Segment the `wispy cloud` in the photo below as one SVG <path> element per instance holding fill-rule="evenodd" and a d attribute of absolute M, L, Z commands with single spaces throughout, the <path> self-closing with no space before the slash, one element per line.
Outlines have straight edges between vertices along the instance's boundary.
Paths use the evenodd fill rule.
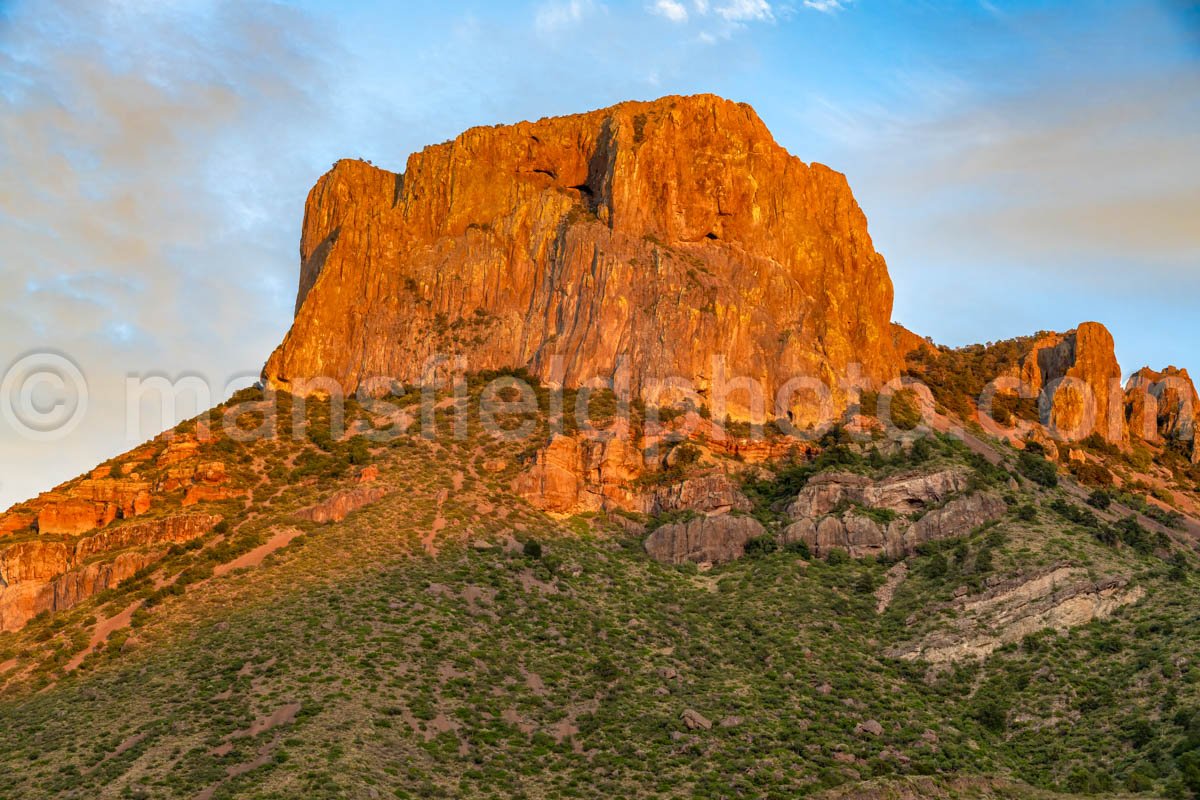
<path fill-rule="evenodd" d="M 833 14 L 845 10 L 854 0 L 803 0 L 804 7 L 824 13 Z"/>
<path fill-rule="evenodd" d="M 72 437 L 53 450 L 20 439 L 0 424 L 0 447 L 5 463 L 0 504 L 32 494 L 125 447 L 123 383 L 126 374 L 145 371 L 194 372 L 209 375 L 219 388 L 234 371 L 255 371 L 287 322 L 287 304 L 294 291 L 294 243 L 300 203 L 317 165 L 295 166 L 324 91 L 321 66 L 311 55 L 317 30 L 306 17 L 277 6 L 265 11 L 237 2 L 208 2 L 201 8 L 66 0 L 14 6 L 0 26 L 0 265 L 0 342 L 0 372 L 28 350 L 49 348 L 69 354 L 92 382 L 91 411 Z M 8 469 L 20 460 L 40 464 L 37 471 Z"/>
<path fill-rule="evenodd" d="M 715 4 L 705 0 L 691 0 L 690 9 L 683 0 L 656 0 L 646 7 L 649 12 L 677 24 L 692 23 L 700 30 L 696 36 L 701 43 L 711 44 L 729 38 L 735 33 L 745 29 L 749 23 L 772 23 L 776 21 L 780 10 L 767 0 L 724 0 Z"/>
<path fill-rule="evenodd" d="M 765 0 L 732 0 L 716 7 L 716 13 L 725 20 L 733 22 L 770 21 L 775 18 L 771 4 Z"/>
<path fill-rule="evenodd" d="M 677 0 L 657 0 L 651 8 L 652 12 L 673 22 L 686 22 L 689 16 L 687 7 Z"/>

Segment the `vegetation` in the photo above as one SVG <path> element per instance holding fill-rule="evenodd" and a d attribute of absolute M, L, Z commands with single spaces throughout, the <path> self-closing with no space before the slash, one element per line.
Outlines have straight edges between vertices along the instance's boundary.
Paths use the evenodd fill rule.
<path fill-rule="evenodd" d="M 973 416 L 974 405 L 994 378 L 1011 370 L 1028 351 L 1037 337 L 1022 337 L 994 343 L 967 346 L 959 349 L 941 348 L 916 350 L 906 355 L 907 372 L 928 386 L 938 404 L 943 408 L 967 420 Z M 993 417 L 1003 425 L 1014 415 L 1024 419 L 1037 419 L 1036 399 L 1028 400 L 998 395 L 994 404 Z"/>
<path fill-rule="evenodd" d="M 318 433 L 255 444 L 244 476 L 255 503 L 221 505 L 227 521 L 206 540 L 172 547 L 161 564 L 68 612 L 40 617 L 18 634 L 0 634 L 0 663 L 14 658 L 0 702 L 1 798 L 234 797 L 804 797 L 869 781 L 951 780 L 1000 774 L 1047 791 L 1189 797 L 1200 791 L 1200 634 L 1193 623 L 1200 596 L 1193 554 L 1118 507 L 1123 495 L 1073 495 L 1041 455 L 1007 451 L 996 465 L 949 437 L 933 436 L 899 447 L 831 430 L 814 457 L 796 456 L 765 470 L 735 463 L 756 516 L 776 527 L 748 544 L 749 557 L 705 573 L 651 562 L 626 525 L 632 517 L 652 527 L 694 512 L 651 517 L 592 514 L 560 520 L 539 513 L 511 493 L 512 478 L 529 445 L 495 439 L 472 417 L 462 439 L 403 436 L 382 444 Z M 850 470 L 875 477 L 951 465 L 971 471 L 972 488 L 1004 495 L 1012 511 L 994 525 L 921 547 L 882 614 L 875 593 L 889 581 L 890 564 L 837 551 L 818 561 L 802 542 L 778 546 L 783 505 L 822 470 Z M 931 667 L 896 653 L 916 638 L 952 631 L 959 620 L 954 598 L 1065 560 L 1096 576 L 1127 575 L 1146 596 L 1108 619 L 1066 631 L 1037 631 L 981 660 Z M 354 481 L 355 469 L 370 462 L 393 492 L 337 524 L 315 525 L 293 514 Z M 218 568 L 264 543 L 282 526 L 304 532 L 260 566 L 218 574 Z M 132 607 L 132 619 L 69 671 L 98 624 Z M 699 448 L 683 444 L 673 459 L 682 471 L 704 468 Z M 309 425 L 328 428 L 329 409 L 315 402 L 306 411 Z M 687 725 L 688 710 L 714 723 L 708 728 Z M 991 796 L 1044 797 L 1020 788 Z M 1012 469 L 1035 484 L 1013 489 Z M 443 409 L 436 423 L 453 426 L 453 409 Z M 213 443 L 239 464 L 239 449 Z"/>
<path fill-rule="evenodd" d="M 1025 450 L 1020 455 L 1017 462 L 1017 467 L 1021 474 L 1035 483 L 1047 488 L 1052 488 L 1058 486 L 1058 474 L 1056 466 L 1038 454 L 1029 450 Z"/>

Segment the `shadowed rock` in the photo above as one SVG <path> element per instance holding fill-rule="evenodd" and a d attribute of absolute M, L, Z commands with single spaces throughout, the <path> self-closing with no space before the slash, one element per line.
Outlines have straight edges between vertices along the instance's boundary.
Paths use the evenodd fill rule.
<path fill-rule="evenodd" d="M 723 514 L 711 517 L 700 517 L 684 522 L 665 525 L 652 532 L 644 544 L 647 553 L 657 561 L 670 564 L 682 564 L 686 562 L 718 564 L 732 561 L 744 555 L 746 542 L 765 533 L 763 526 L 751 517 Z"/>

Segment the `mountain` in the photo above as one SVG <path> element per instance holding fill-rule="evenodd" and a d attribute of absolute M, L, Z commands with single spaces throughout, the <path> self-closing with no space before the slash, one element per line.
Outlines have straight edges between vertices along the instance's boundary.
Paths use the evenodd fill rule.
<path fill-rule="evenodd" d="M 964 348 L 942 347 L 891 321 L 891 282 L 842 175 L 787 155 L 748 107 L 704 96 L 625 104 L 583 115 L 471 131 L 413 156 L 402 175 L 346 160 L 320 179 L 306 203 L 295 325 L 264 367 L 264 383 L 0 517 L 0 798 L 758 797 L 913 798 L 1191 797 L 1200 795 L 1200 556 L 1200 466 L 1196 455 L 1195 390 L 1185 369 L 1140 370 L 1122 387 L 1112 337 L 1100 323 Z M 768 398 L 798 376 L 829 385 L 756 413 L 740 383 L 721 414 L 721 381 L 753 377 Z M 672 395 L 652 391 L 666 377 L 691 386 Z"/>
<path fill-rule="evenodd" d="M 671 376 L 687 379 L 705 393 L 716 379 L 713 356 L 725 357 L 732 376 L 747 375 L 760 379 L 769 399 L 793 375 L 815 375 L 832 385 L 839 408 L 847 402 L 840 381 L 854 363 L 869 380 L 884 381 L 898 376 L 900 363 L 888 336 L 893 294 L 884 259 L 874 250 L 865 219 L 842 174 L 787 154 L 750 107 L 707 95 L 620 105 L 593 113 L 469 131 L 411 156 L 402 175 L 359 162 L 339 161 L 315 186 L 306 205 L 301 247 L 302 271 L 294 325 L 263 371 L 268 384 L 296 392 L 297 381 L 329 378 L 350 393 L 377 375 L 416 383 L 438 358 L 462 357 L 469 371 L 524 367 L 540 379 L 576 386 L 593 378 L 613 378 L 624 358 L 633 392 Z M 814 409 L 793 410 L 802 419 Z"/>

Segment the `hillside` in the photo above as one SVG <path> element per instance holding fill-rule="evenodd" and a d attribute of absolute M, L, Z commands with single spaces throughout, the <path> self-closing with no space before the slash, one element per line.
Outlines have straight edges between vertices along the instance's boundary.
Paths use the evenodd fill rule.
<path fill-rule="evenodd" d="M 92 601 L 3 635 L 5 725 L 0 744 L 10 782 L 0 792 L 5 797 L 494 796 L 792 796 L 888 775 L 1006 776 L 995 796 L 1030 796 L 1020 782 L 1071 792 L 1155 790 L 1174 796 L 1194 786 L 1197 638 L 1189 633 L 1200 582 L 1178 532 L 1103 511 L 1086 515 L 1069 480 L 1051 490 L 1021 476 L 1018 453 L 997 445 L 998 468 L 951 439 L 935 438 L 909 452 L 827 440 L 821 457 L 766 472 L 730 457 L 705 456 L 687 474 L 723 469 L 744 477 L 752 515 L 779 531 L 779 503 L 830 470 L 874 477 L 968 469 L 973 491 L 997 492 L 1006 510 L 992 523 L 926 546 L 905 561 L 906 578 L 888 558 L 815 557 L 805 545 L 755 546 L 747 556 L 709 570 L 659 564 L 645 554 L 641 529 L 677 522 L 677 516 L 585 514 L 555 520 L 510 493 L 509 484 L 530 452 L 518 444 L 496 443 L 473 419 L 467 439 L 445 442 L 407 435 L 386 446 L 336 445 L 320 434 L 328 410 L 314 402 L 307 439 L 261 445 L 271 456 L 252 467 L 254 503 L 228 513 L 224 525 Z M 1009 636 L 1005 631 L 1030 612 L 1078 611 L 1072 599 L 1117 584 L 1137 598 L 1101 621 Z M 383 495 L 337 522 L 315 523 L 298 512 L 361 484 L 361 469 L 378 470 Z M 1001 644 L 986 660 L 911 657 L 982 638 Z M 264 543 L 288 542 L 255 565 Z M 202 447 L 218 453 L 230 446 L 218 438 Z M 438 413 L 449 430 L 453 408 Z"/>
<path fill-rule="evenodd" d="M 891 323 L 891 281 L 843 176 L 785 152 L 749 107 L 704 96 L 625 104 L 582 115 L 473 130 L 412 156 L 403 174 L 342 160 L 316 184 L 306 206 L 296 318 L 254 389 L 0 516 L 0 798 L 138 798 L 623 797 L 1016 798 L 1200 796 L 1200 554 L 1200 448 L 1194 417 L 1198 397 L 1185 369 L 1142 369 L 1123 385 L 1112 336 L 1101 323 L 953 350 Z"/>

